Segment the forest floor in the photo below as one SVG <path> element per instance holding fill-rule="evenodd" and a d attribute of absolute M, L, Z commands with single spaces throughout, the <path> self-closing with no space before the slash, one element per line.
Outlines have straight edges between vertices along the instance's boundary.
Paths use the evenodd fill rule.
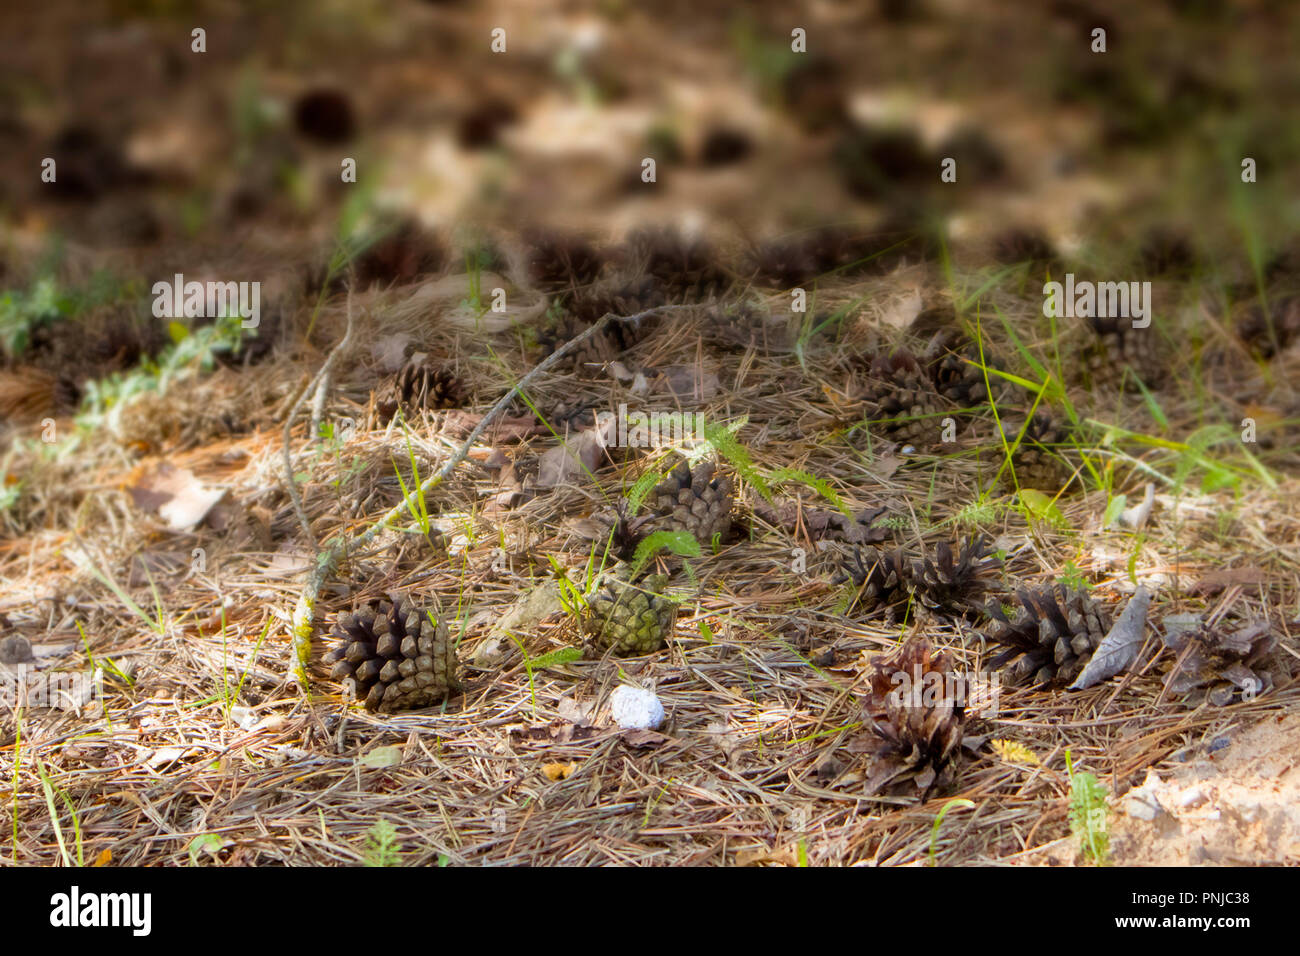
<path fill-rule="evenodd" d="M 241 68 L 211 29 L 212 67 L 157 52 L 173 20 L 103 26 L 96 70 L 59 80 L 86 116 L 112 95 L 119 129 L 59 136 L 31 63 L 30 102 L 3 118 L 23 145 L 6 164 L 61 142 L 68 196 L 5 195 L 4 268 L 0 576 L 0 689 L 61 679 L 74 693 L 54 707 L 0 693 L 0 804 L 12 818 L 0 862 L 119 865 L 442 864 L 846 865 L 1299 863 L 1300 455 L 1300 271 L 1280 182 L 1249 191 L 1196 136 L 1225 136 L 1235 111 L 1193 83 L 1203 129 L 1163 129 L 1178 164 L 1130 148 L 1114 103 L 1005 104 L 1005 91 L 973 92 L 958 110 L 938 91 L 905 100 L 908 133 L 880 132 L 876 75 L 899 56 L 873 19 L 860 34 L 878 57 L 846 48 L 808 77 L 773 52 L 790 32 L 774 11 L 742 30 L 702 17 L 688 39 L 631 11 L 580 50 L 564 44 L 604 15 L 510 23 L 518 58 L 468 88 L 479 59 L 433 69 L 419 45 L 487 32 L 494 13 L 449 6 L 411 11 L 404 31 L 354 10 L 306 26 L 312 49 Z M 678 610 L 665 648 L 621 658 L 592 647 L 566 595 L 618 561 L 616 518 L 685 455 L 712 461 L 735 485 L 731 526 L 683 554 L 642 554 Z M 318 662 L 337 617 L 395 591 L 411 595 L 450 626 L 462 685 L 438 707 L 390 714 L 364 710 Z M 1018 684 L 999 656 L 995 618 L 1054 587 L 1117 618 L 1140 587 L 1152 600 L 1133 663 L 1092 687 Z M 411 515 L 344 559 L 317 599 L 309 686 L 293 680 L 291 617 L 324 547 L 366 532 L 460 450 L 474 427 L 554 349 L 601 318 L 669 307 L 530 379 Z M 896 652 L 925 642 L 939 667 L 983 688 L 896 753 L 874 680 Z M 1071 272 L 1101 280 L 1152 280 L 1150 327 L 1044 315 L 1044 284 Z M 148 289 L 178 273 L 196 280 L 261 280 L 261 325 L 244 330 L 230 317 L 154 319 Z M 948 591 L 912 580 L 877 601 L 871 573 L 892 559 L 938 561 L 941 546 L 980 546 L 981 560 Z M 598 443 L 599 415 L 627 412 L 697 414 L 701 432 L 650 448 Z M 297 113 L 309 61 L 359 72 L 367 61 L 357 36 L 386 55 L 344 98 Z M 993 182 L 954 201 L 931 185 L 879 186 L 951 152 Z M 622 683 L 654 690 L 667 713 L 657 730 L 620 729 L 608 697 Z M 435 402 L 401 392 L 402 372 L 426 362 L 446 388 Z M 993 30 L 971 38 L 953 80 L 1008 40 Z M 938 62 L 952 50 L 922 22 L 908 52 Z M 355 146 L 330 143 L 337 112 L 367 117 Z M 1206 652 L 1178 644 L 1179 615 L 1196 615 Z M 55 43 L 61 25 L 32 12 L 32 48 Z M 140 92 L 165 78 L 174 109 L 164 116 Z M 339 156 L 361 155 L 360 182 L 339 188 Z M 659 184 L 640 181 L 647 143 L 660 153 Z M 664 75 L 692 76 L 694 86 L 650 96 Z M 844 99 L 818 129 L 803 128 L 811 110 Z M 889 760 L 914 761 L 889 787 L 878 774 Z M 1245 141 L 1275 128 L 1262 105 Z M 1188 36 L 1211 46 L 1221 31 L 1210 22 Z M 379 407 L 397 389 L 400 415 Z"/>

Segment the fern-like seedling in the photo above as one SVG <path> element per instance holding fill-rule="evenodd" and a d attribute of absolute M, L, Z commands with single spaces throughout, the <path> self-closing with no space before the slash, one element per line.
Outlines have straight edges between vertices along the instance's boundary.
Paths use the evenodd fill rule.
<path fill-rule="evenodd" d="M 1074 771 L 1070 752 L 1066 750 L 1067 769 L 1071 786 L 1071 799 L 1068 816 L 1072 834 L 1078 840 L 1081 852 L 1084 858 L 1098 865 L 1107 865 L 1109 861 L 1109 839 L 1108 820 L 1109 810 L 1106 803 L 1107 790 L 1092 773 Z"/>
<path fill-rule="evenodd" d="M 387 820 L 379 820 L 367 831 L 366 844 L 363 854 L 364 865 L 368 867 L 391 867 L 400 865 L 401 853 L 398 845 L 396 828 Z"/>

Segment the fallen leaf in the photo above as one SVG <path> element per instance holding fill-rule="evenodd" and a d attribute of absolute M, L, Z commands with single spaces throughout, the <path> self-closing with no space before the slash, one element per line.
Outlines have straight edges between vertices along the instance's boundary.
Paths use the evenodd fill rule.
<path fill-rule="evenodd" d="M 175 531 L 188 531 L 197 526 L 226 494 L 225 490 L 205 487 L 188 469 L 178 468 L 166 462 L 160 462 L 151 467 L 140 467 L 129 481 L 127 489 L 135 505 L 143 510 L 155 512 Z"/>
<path fill-rule="evenodd" d="M 374 769 L 395 766 L 400 764 L 402 760 L 402 747 L 398 745 L 391 745 L 374 748 L 357 759 L 356 763 L 361 766 Z"/>
<path fill-rule="evenodd" d="M 112 860 L 112 853 L 111 848 L 104 848 L 97 856 L 92 866 L 99 867 L 107 866 Z"/>
<path fill-rule="evenodd" d="M 405 362 L 405 350 L 412 340 L 408 333 L 399 332 L 378 337 L 371 345 L 371 354 L 382 372 L 393 373 L 399 370 Z"/>
<path fill-rule="evenodd" d="M 1192 588 L 1193 593 L 1208 595 L 1216 594 L 1230 587 L 1239 586 L 1245 588 L 1257 588 L 1265 581 L 1265 573 L 1261 567 L 1251 565 L 1241 567 L 1217 569 L 1206 574 Z"/>
<path fill-rule="evenodd" d="M 557 487 L 596 470 L 605 455 L 605 447 L 614 441 L 615 420 L 610 419 L 595 428 L 586 430 L 562 444 L 549 450 L 540 457 L 535 487 L 546 489 Z"/>
<path fill-rule="evenodd" d="M 689 399 L 699 402 L 709 401 L 720 391 L 720 379 L 715 370 L 698 365 L 674 365 L 660 369 L 660 375 L 654 382 L 655 391 L 666 392 L 679 399 Z"/>
<path fill-rule="evenodd" d="M 627 746 L 639 749 L 659 746 L 670 739 L 665 735 L 651 730 L 631 730 L 623 733 L 620 738 Z"/>
<path fill-rule="evenodd" d="M 1124 670 L 1132 664 L 1136 657 L 1144 636 L 1146 618 L 1150 600 L 1150 594 L 1145 587 L 1139 587 L 1118 619 L 1091 657 L 1081 674 L 1067 689 L 1074 690 L 1085 689 L 1108 679 Z"/>

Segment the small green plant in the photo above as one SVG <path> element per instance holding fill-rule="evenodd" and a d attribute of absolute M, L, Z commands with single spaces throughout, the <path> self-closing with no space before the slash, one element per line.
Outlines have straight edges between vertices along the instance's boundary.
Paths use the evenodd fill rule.
<path fill-rule="evenodd" d="M 390 867 L 399 866 L 401 862 L 401 851 L 398 845 L 396 828 L 388 820 L 379 820 L 367 831 L 366 844 L 362 854 L 365 867 Z"/>
<path fill-rule="evenodd" d="M 412 476 L 413 487 L 419 492 L 412 505 L 412 516 L 421 532 L 433 548 L 432 526 L 418 465 L 406 426 L 403 421 L 403 428 Z M 411 493 L 394 460 L 393 466 L 402 490 L 403 500 L 409 498 Z"/>
<path fill-rule="evenodd" d="M 1074 771 L 1071 750 L 1066 750 L 1067 770 L 1071 788 L 1071 797 L 1068 815 L 1071 832 L 1079 842 L 1080 850 L 1084 858 L 1098 865 L 1107 865 L 1109 861 L 1109 841 L 1108 820 L 1109 810 L 1106 804 L 1107 789 L 1090 773 Z"/>
<path fill-rule="evenodd" d="M 699 542 L 689 532 L 660 530 L 651 533 L 638 543 L 631 564 L 630 578 L 634 579 L 647 564 L 662 550 L 666 550 L 675 555 L 686 558 L 698 557 L 701 551 Z"/>
<path fill-rule="evenodd" d="M 949 810 L 957 808 L 970 809 L 976 806 L 974 802 L 968 799 L 960 798 L 955 798 L 946 802 L 936 816 L 932 827 L 929 844 L 929 866 L 937 866 L 936 853 L 936 844 L 940 828 Z"/>
<path fill-rule="evenodd" d="M 223 845 L 223 839 L 215 833 L 205 833 L 197 836 L 186 846 L 191 866 L 199 866 L 199 856 L 205 853 L 215 861 Z"/>
<path fill-rule="evenodd" d="M 523 642 L 513 634 L 507 632 L 510 639 L 514 642 L 521 652 L 527 675 L 533 710 L 536 712 L 536 700 L 534 680 L 535 671 L 572 662 L 581 659 L 583 653 L 577 648 L 564 648 L 553 651 L 535 658 L 530 657 Z"/>
<path fill-rule="evenodd" d="M 53 783 L 46 771 L 45 766 L 38 756 L 32 755 L 41 782 L 48 813 L 53 827 L 63 863 L 66 867 L 74 865 L 69 852 L 55 803 L 55 796 L 61 799 L 69 814 L 74 829 L 76 857 L 75 865 L 79 867 L 84 866 L 82 833 L 76 809 L 64 790 Z"/>
<path fill-rule="evenodd" d="M 1074 561 L 1070 559 L 1062 570 L 1059 581 L 1068 588 L 1078 591 L 1085 591 L 1090 589 L 1092 585 L 1085 577 L 1082 571 Z"/>

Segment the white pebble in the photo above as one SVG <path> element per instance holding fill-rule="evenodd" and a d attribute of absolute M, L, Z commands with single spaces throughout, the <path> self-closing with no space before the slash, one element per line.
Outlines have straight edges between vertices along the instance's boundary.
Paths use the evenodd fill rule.
<path fill-rule="evenodd" d="M 628 685 L 621 685 L 612 692 L 610 699 L 611 712 L 614 720 L 621 729 L 656 729 L 663 723 L 665 712 L 662 703 L 652 691 Z"/>

